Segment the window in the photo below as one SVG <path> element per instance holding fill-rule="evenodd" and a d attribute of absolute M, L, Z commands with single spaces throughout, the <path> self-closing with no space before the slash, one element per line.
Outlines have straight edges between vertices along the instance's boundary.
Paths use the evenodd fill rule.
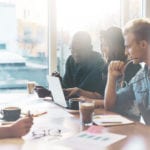
<path fill-rule="evenodd" d="M 70 48 L 70 42 L 73 34 L 78 31 L 80 30 L 84 30 L 89 32 L 92 38 L 93 42 L 93 50 L 101 52 L 100 51 L 99 34 L 100 30 L 105 29 L 113 25 L 115 25 L 120 26 L 121 22 L 120 17 L 121 19 L 120 6 L 120 0 L 111 1 L 109 0 L 62 0 L 57 0 L 56 6 L 57 22 L 57 60 L 58 64 L 57 68 L 59 72 L 60 72 L 62 76 L 64 73 L 66 59 L 70 53 L 69 46 Z"/>
<path fill-rule="evenodd" d="M 26 80 L 35 81 L 40 85 L 48 86 L 46 76 L 48 73 L 48 65 L 49 53 L 48 51 L 49 47 L 47 47 L 48 43 L 47 35 L 50 31 L 48 29 L 48 21 L 52 24 L 52 20 L 48 20 L 48 9 L 49 2 L 56 2 L 56 14 L 52 12 L 53 19 L 56 19 L 57 36 L 57 69 L 63 76 L 65 69 L 65 63 L 67 58 L 70 54 L 70 44 L 72 37 L 74 33 L 80 30 L 84 30 L 89 32 L 92 38 L 93 50 L 100 52 L 99 34 L 100 30 L 105 29 L 113 25 L 122 27 L 126 21 L 137 17 L 141 17 L 141 5 L 143 0 L 115 0 L 113 1 L 107 0 L 43 0 L 0 0 L 0 18 L 1 22 L 0 27 L 0 89 L 21 88 L 26 88 Z M 53 47 L 51 51 L 55 51 Z M 55 8 L 52 5 L 51 8 Z M 50 56 L 51 58 L 55 56 Z"/>
<path fill-rule="evenodd" d="M 84 30 L 89 32 L 92 38 L 93 42 L 93 50 L 100 52 L 100 45 L 99 34 L 100 30 L 105 29 L 113 25 L 122 27 L 128 20 L 142 16 L 142 0 L 111 0 L 113 1 L 107 0 L 56 0 L 57 28 L 57 69 L 61 74 L 62 75 L 64 74 L 65 64 L 67 58 L 70 53 L 69 46 L 70 48 L 70 42 L 74 33 L 80 30 Z"/>
<path fill-rule="evenodd" d="M 0 27 L 0 81 L 0 89 L 21 88 L 26 88 L 26 80 L 35 81 L 38 85 L 48 86 L 46 76 L 48 73 L 48 62 L 47 33 L 48 15 L 47 4 L 47 0 L 0 0 L 0 18 L 1 22 Z"/>
<path fill-rule="evenodd" d="M 142 2 L 144 1 L 140 0 L 130 0 L 129 3 L 129 20 L 136 18 L 142 17 Z"/>

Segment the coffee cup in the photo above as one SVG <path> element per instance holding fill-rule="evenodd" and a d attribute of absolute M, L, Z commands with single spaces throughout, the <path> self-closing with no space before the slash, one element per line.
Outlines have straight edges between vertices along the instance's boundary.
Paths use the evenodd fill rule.
<path fill-rule="evenodd" d="M 27 88 L 28 94 L 33 94 L 34 92 L 35 85 L 36 85 L 34 81 L 28 81 L 27 84 Z"/>
<path fill-rule="evenodd" d="M 1 111 L 1 113 L 3 117 L 2 119 L 6 120 L 7 121 L 14 121 L 18 119 L 19 117 L 20 119 L 21 109 L 18 107 L 5 107 L 7 108 L 3 108 Z"/>
<path fill-rule="evenodd" d="M 88 126 L 92 125 L 93 121 L 94 106 L 94 102 L 85 102 L 87 101 L 83 102 L 85 101 L 80 101 L 79 103 L 80 117 L 81 123 L 86 126 Z"/>
<path fill-rule="evenodd" d="M 68 103 L 69 105 L 69 109 L 78 110 L 79 110 L 79 99 L 75 98 L 71 98 L 71 100 L 70 98 Z"/>

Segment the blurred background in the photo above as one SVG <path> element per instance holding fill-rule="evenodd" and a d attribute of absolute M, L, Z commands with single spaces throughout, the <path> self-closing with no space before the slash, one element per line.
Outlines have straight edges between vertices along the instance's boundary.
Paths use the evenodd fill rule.
<path fill-rule="evenodd" d="M 48 88 L 46 76 L 52 72 L 58 70 L 62 76 L 65 70 L 65 62 L 70 53 L 70 42 L 74 33 L 80 30 L 88 31 L 92 37 L 93 49 L 101 54 L 99 36 L 100 30 L 105 29 L 113 25 L 118 26 L 122 28 L 126 22 L 134 18 L 150 16 L 150 13 L 148 9 L 149 0 L 79 0 L 0 0 L 0 70 L 0 92 L 17 89 L 26 89 L 26 81 L 34 81 L 38 84 Z"/>

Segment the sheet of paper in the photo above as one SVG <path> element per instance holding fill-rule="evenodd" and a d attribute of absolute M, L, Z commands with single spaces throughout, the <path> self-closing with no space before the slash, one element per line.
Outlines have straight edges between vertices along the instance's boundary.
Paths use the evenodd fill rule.
<path fill-rule="evenodd" d="M 134 122 L 120 115 L 95 115 L 93 121 L 95 124 L 105 126 L 121 125 L 126 124 L 130 124 Z"/>
<path fill-rule="evenodd" d="M 106 147 L 116 142 L 125 138 L 127 136 L 123 135 L 116 134 L 110 133 L 105 133 L 95 134 L 88 132 L 80 132 L 80 133 L 74 136 L 63 141 L 61 141 L 61 145 L 62 144 L 66 146 L 73 148 L 71 149 L 81 150 L 85 149 L 87 150 L 91 150 L 91 148 L 95 150 L 98 150 L 104 147 Z"/>

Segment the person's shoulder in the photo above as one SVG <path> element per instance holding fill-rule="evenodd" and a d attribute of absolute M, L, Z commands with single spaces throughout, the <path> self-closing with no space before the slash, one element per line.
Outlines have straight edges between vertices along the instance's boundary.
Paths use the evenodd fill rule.
<path fill-rule="evenodd" d="M 72 60 L 73 59 L 72 55 L 69 55 L 67 58 L 67 60 Z"/>
<path fill-rule="evenodd" d="M 92 58 L 91 56 L 90 60 L 93 61 L 93 65 L 95 65 L 95 67 L 100 67 L 101 69 L 104 68 L 105 64 L 106 64 L 101 54 L 95 51 L 92 52 Z"/>
<path fill-rule="evenodd" d="M 93 57 L 102 57 L 100 53 L 96 51 L 92 51 L 91 54 Z"/>
<path fill-rule="evenodd" d="M 73 57 L 71 56 L 73 55 L 69 55 L 66 61 L 66 63 L 73 63 L 74 61 Z"/>
<path fill-rule="evenodd" d="M 131 84 L 133 81 L 136 82 L 139 80 L 143 79 L 145 75 L 145 68 L 143 67 L 142 66 L 133 78 L 132 77 Z"/>
<path fill-rule="evenodd" d="M 92 50 L 91 56 L 90 56 L 93 61 L 104 62 L 104 60 L 102 56 L 99 52 L 93 51 Z"/>

